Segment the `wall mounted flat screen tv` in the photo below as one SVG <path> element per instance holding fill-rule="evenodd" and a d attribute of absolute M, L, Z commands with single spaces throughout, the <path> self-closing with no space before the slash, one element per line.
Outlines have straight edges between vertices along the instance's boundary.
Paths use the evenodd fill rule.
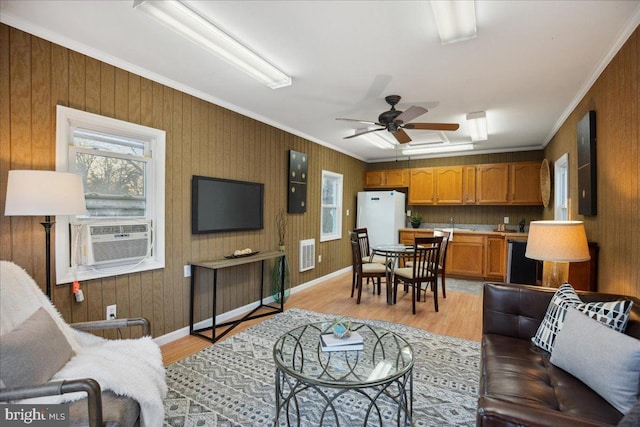
<path fill-rule="evenodd" d="M 192 179 L 192 233 L 196 234 L 246 230 L 254 230 L 263 229 L 263 210 L 264 184 L 258 183 L 199 176 L 194 175 Z"/>

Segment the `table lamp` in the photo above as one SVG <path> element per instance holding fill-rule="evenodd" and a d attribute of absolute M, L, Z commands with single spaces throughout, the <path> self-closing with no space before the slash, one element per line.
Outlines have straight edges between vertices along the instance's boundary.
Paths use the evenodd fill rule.
<path fill-rule="evenodd" d="M 543 267 L 542 286 L 557 288 L 568 280 L 568 272 L 569 262 L 580 262 L 590 260 L 590 255 L 583 221 L 531 221 L 525 255 L 529 258 L 543 261 Z"/>
<path fill-rule="evenodd" d="M 50 237 L 50 230 L 55 222 L 51 220 L 51 216 L 60 215 L 76 215 L 85 213 L 86 209 L 82 179 L 80 175 L 72 173 L 42 170 L 10 170 L 8 176 L 5 211 L 5 216 L 45 216 L 45 221 L 41 223 L 45 229 L 46 237 L 46 294 L 51 300 Z"/>

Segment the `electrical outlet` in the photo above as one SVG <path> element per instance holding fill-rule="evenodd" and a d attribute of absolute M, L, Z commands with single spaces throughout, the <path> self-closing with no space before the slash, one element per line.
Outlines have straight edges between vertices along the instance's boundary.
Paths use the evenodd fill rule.
<path fill-rule="evenodd" d="M 118 307 L 114 304 L 115 305 L 110 305 L 106 307 L 106 319 L 108 320 L 112 320 L 117 318 L 117 314 L 116 307 Z"/>
<path fill-rule="evenodd" d="M 191 265 L 184 265 L 184 277 L 190 277 L 191 275 Z"/>
<path fill-rule="evenodd" d="M 406 212 L 406 216 L 409 217 L 411 217 L 411 210 L 407 210 Z"/>
<path fill-rule="evenodd" d="M 322 255 L 318 255 L 318 262 L 321 263 L 322 261 Z"/>
<path fill-rule="evenodd" d="M 504 220 L 503 223 L 505 224 L 509 224 L 509 218 L 510 217 L 506 216 L 502 219 Z"/>
<path fill-rule="evenodd" d="M 350 214 L 350 212 L 348 208 L 346 211 L 346 216 L 349 216 Z"/>

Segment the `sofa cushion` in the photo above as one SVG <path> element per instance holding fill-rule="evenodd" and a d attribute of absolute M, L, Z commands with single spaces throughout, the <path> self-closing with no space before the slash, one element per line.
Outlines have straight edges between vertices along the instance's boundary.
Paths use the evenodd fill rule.
<path fill-rule="evenodd" d="M 575 309 L 569 308 L 566 314 L 564 324 L 557 336 L 550 362 L 575 376 L 595 391 L 623 414 L 628 413 L 638 399 L 640 383 L 640 340 L 627 336 L 608 327 L 599 322 L 592 319 Z"/>
<path fill-rule="evenodd" d="M 569 283 L 565 283 L 557 291 L 550 302 L 546 313 L 535 335 L 531 340 L 535 344 L 546 351 L 551 352 L 558 333 L 562 328 L 568 307 L 573 307 L 605 325 L 619 332 L 624 332 L 626 327 L 633 302 L 629 300 L 594 302 L 583 303 L 573 288 Z"/>
<path fill-rule="evenodd" d="M 563 324 L 566 313 L 568 307 L 583 303 L 573 288 L 570 284 L 566 283 L 559 287 L 549 304 L 544 318 L 537 331 L 535 336 L 531 339 L 533 343 L 547 352 L 551 352 L 553 344 L 557 335 Z"/>
<path fill-rule="evenodd" d="M 0 372 L 2 382 L 8 387 L 18 387 L 45 383 L 59 370 L 63 367 L 73 354 L 71 347 L 53 319 L 44 309 L 40 308 L 26 320 L 11 331 L 0 336 Z"/>

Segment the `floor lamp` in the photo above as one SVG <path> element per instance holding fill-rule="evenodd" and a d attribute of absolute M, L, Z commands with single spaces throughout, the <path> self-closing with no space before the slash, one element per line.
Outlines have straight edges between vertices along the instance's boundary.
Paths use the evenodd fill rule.
<path fill-rule="evenodd" d="M 51 216 L 60 215 L 76 215 L 86 213 L 86 208 L 82 180 L 80 176 L 72 173 L 38 170 L 11 170 L 8 175 L 5 211 L 5 216 L 45 216 L 45 221 L 41 223 L 44 228 L 46 236 L 46 294 L 51 300 L 51 244 L 50 239 L 51 229 L 55 221 L 51 221 Z"/>
<path fill-rule="evenodd" d="M 542 286 L 557 288 L 568 280 L 569 262 L 580 262 L 590 260 L 590 255 L 583 221 L 531 221 L 529 230 L 525 256 L 529 258 L 543 261 L 543 269 Z"/>

